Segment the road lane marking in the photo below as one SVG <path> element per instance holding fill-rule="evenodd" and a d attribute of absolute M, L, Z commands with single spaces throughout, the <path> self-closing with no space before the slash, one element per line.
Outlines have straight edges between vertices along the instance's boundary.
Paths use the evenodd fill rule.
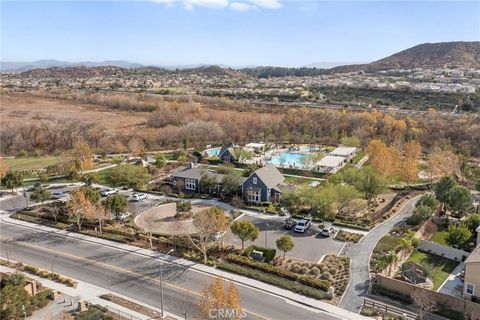
<path fill-rule="evenodd" d="M 115 266 L 102 262 L 82 257 L 76 256 L 75 255 L 47 248 L 24 242 L 15 241 L 16 245 L 33 248 L 56 254 L 57 255 L 61 255 L 77 260 L 89 262 L 93 264 L 97 264 L 109 269 L 132 275 L 138 276 L 141 278 L 148 279 L 155 282 L 160 283 L 160 281 L 156 278 L 141 274 L 137 272 Z M 168 282 L 163 279 L 163 284 L 169 286 L 178 290 L 190 293 L 197 296 L 202 297 L 202 294 L 179 286 Z M 247 313 L 252 315 L 258 318 L 266 320 L 270 320 L 271 319 L 264 316 L 248 310 L 244 309 Z M 11 239 L 0 236 L 1 243 L 2 242 L 10 241 Z"/>

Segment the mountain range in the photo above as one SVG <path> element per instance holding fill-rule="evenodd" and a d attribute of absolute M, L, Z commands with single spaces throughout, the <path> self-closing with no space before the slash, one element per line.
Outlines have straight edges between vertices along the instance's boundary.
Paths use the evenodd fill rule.
<path fill-rule="evenodd" d="M 278 76 L 296 76 L 313 75 L 348 72 L 363 70 L 368 72 L 392 69 L 410 69 L 421 68 L 426 69 L 449 68 L 480 68 L 480 41 L 474 42 L 449 42 L 421 44 L 376 61 L 364 64 L 357 64 L 337 65 L 340 63 L 330 63 L 324 62 L 316 64 L 312 64 L 299 68 L 267 67 L 231 67 L 223 65 L 207 65 L 203 64 L 182 66 L 149 66 L 122 60 L 116 60 L 97 62 L 88 61 L 75 63 L 55 60 L 40 60 L 32 62 L 0 62 L 0 71 L 5 72 L 22 72 L 38 70 L 35 74 L 49 76 L 43 72 L 38 69 L 52 69 L 53 73 L 65 73 L 65 76 L 75 70 L 87 77 L 89 73 L 98 74 L 117 72 L 128 73 L 166 72 L 171 71 L 203 73 L 208 76 L 213 75 L 239 75 L 243 73 L 259 77 Z M 98 68 L 95 70 L 89 72 L 88 68 Z M 73 68 L 74 69 L 61 71 L 65 69 Z M 31 72 L 26 72 L 31 75 Z"/>

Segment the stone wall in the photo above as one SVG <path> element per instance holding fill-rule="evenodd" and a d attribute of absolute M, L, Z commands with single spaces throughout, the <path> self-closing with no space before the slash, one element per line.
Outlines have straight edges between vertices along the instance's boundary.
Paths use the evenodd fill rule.
<path fill-rule="evenodd" d="M 470 253 L 462 250 L 428 241 L 424 240 L 421 240 L 418 249 L 427 252 L 453 260 L 458 261 L 464 261 L 470 254 Z"/>
<path fill-rule="evenodd" d="M 376 277 L 376 285 L 380 286 L 390 291 L 396 292 L 406 296 L 410 296 L 411 291 L 415 288 L 425 291 L 434 300 L 439 304 L 446 306 L 450 309 L 461 312 L 466 313 L 480 313 L 480 303 L 477 303 L 463 299 L 458 298 L 412 285 L 412 284 L 377 274 Z"/>

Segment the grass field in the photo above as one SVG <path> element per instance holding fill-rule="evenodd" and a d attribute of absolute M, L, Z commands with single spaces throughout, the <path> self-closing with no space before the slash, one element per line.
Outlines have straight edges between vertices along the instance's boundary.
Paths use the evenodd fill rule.
<path fill-rule="evenodd" d="M 10 159 L 4 159 L 5 164 L 12 170 L 17 171 L 25 171 L 41 169 L 45 168 L 49 166 L 59 164 L 61 160 L 59 157 L 53 156 L 45 156 L 43 157 L 30 157 Z"/>
<path fill-rule="evenodd" d="M 449 275 L 455 268 L 458 264 L 458 262 L 435 255 L 418 251 L 414 251 L 411 255 L 406 262 L 412 262 L 416 263 L 420 265 L 427 270 L 428 276 L 432 281 L 434 285 L 433 291 L 435 291 L 439 288 Z"/>
<path fill-rule="evenodd" d="M 313 179 L 309 178 L 297 177 L 285 176 L 285 181 L 290 182 L 298 186 L 302 185 L 307 186 L 311 183 L 315 181 L 322 183 L 323 182 Z"/>
<path fill-rule="evenodd" d="M 436 232 L 435 232 L 430 240 L 430 241 L 447 246 L 449 246 L 448 245 L 445 240 L 448 234 L 448 232 L 446 231 L 438 231 Z"/>

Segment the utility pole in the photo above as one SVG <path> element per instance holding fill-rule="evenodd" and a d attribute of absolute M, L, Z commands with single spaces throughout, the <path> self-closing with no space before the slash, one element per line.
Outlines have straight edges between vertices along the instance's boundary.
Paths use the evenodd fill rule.
<path fill-rule="evenodd" d="M 160 281 L 161 299 L 161 317 L 164 318 L 164 307 L 163 300 L 164 296 L 163 283 L 163 260 L 161 260 L 160 265 Z M 168 256 L 168 255 L 174 251 L 174 249 L 172 249 L 166 253 L 167 258 Z"/>

